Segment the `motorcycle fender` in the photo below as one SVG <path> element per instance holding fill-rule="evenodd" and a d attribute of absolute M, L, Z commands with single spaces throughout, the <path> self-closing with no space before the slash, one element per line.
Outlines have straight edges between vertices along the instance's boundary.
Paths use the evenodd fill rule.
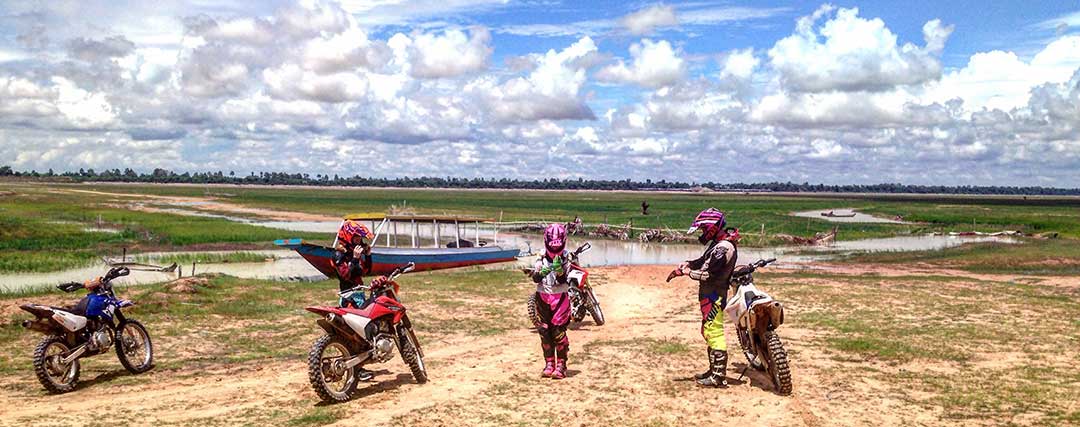
<path fill-rule="evenodd" d="M 63 311 L 55 310 L 51 318 L 53 320 L 59 324 L 68 331 L 73 332 L 77 331 L 85 327 L 87 323 L 87 318 Z"/>
<path fill-rule="evenodd" d="M 581 270 L 573 269 L 568 275 L 568 281 L 576 282 L 578 288 L 583 288 L 587 282 L 587 272 Z"/>

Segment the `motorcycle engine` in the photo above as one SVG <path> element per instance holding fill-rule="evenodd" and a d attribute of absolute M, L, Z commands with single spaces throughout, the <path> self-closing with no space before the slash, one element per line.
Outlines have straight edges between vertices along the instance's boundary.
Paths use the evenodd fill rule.
<path fill-rule="evenodd" d="M 375 362 L 380 363 L 388 361 L 391 357 L 394 346 L 394 338 L 392 335 L 383 333 L 376 336 L 373 342 L 372 358 Z"/>
<path fill-rule="evenodd" d="M 92 334 L 90 338 L 91 347 L 98 351 L 103 351 L 108 349 L 113 344 L 113 336 L 107 328 L 101 328 Z"/>

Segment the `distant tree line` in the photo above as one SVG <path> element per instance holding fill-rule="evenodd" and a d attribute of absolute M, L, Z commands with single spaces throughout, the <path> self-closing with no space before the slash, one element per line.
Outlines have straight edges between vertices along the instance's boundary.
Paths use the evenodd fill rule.
<path fill-rule="evenodd" d="M 757 183 L 689 183 L 663 180 L 655 181 L 648 179 L 641 181 L 630 180 L 556 179 L 530 180 L 499 178 L 414 177 L 378 178 L 357 176 L 347 177 L 325 174 L 266 172 L 237 175 L 233 172 L 191 172 L 177 173 L 159 168 L 147 173 L 139 173 L 129 168 L 100 170 L 86 169 L 56 173 L 51 169 L 44 173 L 35 171 L 16 171 L 8 166 L 0 166 L 0 176 L 61 180 L 75 182 L 97 181 L 106 182 L 265 185 L 293 185 L 371 187 L 438 188 L 467 188 L 578 190 L 629 190 L 692 191 L 704 188 L 718 191 L 831 193 L 883 193 L 938 194 L 1021 195 L 1080 195 L 1080 188 L 997 186 L 973 186 L 911 185 L 896 183 L 861 185 L 835 185 L 783 182 Z"/>

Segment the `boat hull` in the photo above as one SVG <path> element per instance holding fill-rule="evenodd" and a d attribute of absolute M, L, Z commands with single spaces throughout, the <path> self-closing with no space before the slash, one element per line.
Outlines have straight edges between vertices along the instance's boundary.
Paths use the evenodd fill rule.
<path fill-rule="evenodd" d="M 368 275 L 383 275 L 411 262 L 415 263 L 417 271 L 432 270 L 514 261 L 519 253 L 519 249 L 507 249 L 495 246 L 474 248 L 372 248 L 372 270 Z M 332 263 L 334 249 L 306 242 L 301 239 L 283 239 L 275 241 L 275 245 L 294 250 L 323 274 L 331 278 L 337 277 L 337 273 Z"/>

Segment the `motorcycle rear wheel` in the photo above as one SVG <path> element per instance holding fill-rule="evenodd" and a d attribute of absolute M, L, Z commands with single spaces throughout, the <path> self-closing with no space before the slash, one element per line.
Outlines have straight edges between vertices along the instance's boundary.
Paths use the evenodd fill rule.
<path fill-rule="evenodd" d="M 768 360 L 768 371 L 774 384 L 776 392 L 781 395 L 790 395 L 792 391 L 791 375 L 786 352 L 778 335 L 775 331 L 770 331 L 765 333 L 765 338 L 769 349 Z"/>
<path fill-rule="evenodd" d="M 587 308 L 592 318 L 598 327 L 606 322 L 600 305 L 596 297 L 595 297 L 593 289 L 591 287 L 586 290 L 586 296 L 588 299 L 586 303 Z"/>
<path fill-rule="evenodd" d="M 324 402 L 333 403 L 344 402 L 352 399 L 356 392 L 358 384 L 357 367 L 348 368 L 341 372 L 336 372 L 335 364 L 353 356 L 346 342 L 339 337 L 327 334 L 323 336 L 314 343 L 309 353 L 308 362 L 309 380 L 315 392 Z M 337 355 L 328 356 L 327 352 Z"/>
<path fill-rule="evenodd" d="M 153 367 L 153 345 L 149 334 L 146 329 L 140 322 L 133 320 L 127 320 L 117 328 L 115 340 L 115 350 L 122 365 L 132 374 L 144 373 Z"/>
<path fill-rule="evenodd" d="M 59 363 L 60 359 L 71 350 L 62 336 L 51 335 L 44 338 L 35 349 L 33 357 L 33 364 L 35 373 L 39 381 L 49 393 L 58 394 L 69 392 L 75 389 L 78 382 L 81 367 L 78 358 L 66 366 Z"/>
<path fill-rule="evenodd" d="M 404 362 L 408 365 L 413 376 L 418 384 L 423 384 L 427 382 L 428 378 L 425 364 L 414 333 L 411 328 L 407 328 L 405 334 L 399 338 L 399 351 Z"/>
<path fill-rule="evenodd" d="M 527 315 L 531 325 L 533 325 L 534 329 L 538 329 L 541 322 L 538 312 L 537 307 L 537 293 L 533 293 L 528 297 L 527 304 Z"/>

